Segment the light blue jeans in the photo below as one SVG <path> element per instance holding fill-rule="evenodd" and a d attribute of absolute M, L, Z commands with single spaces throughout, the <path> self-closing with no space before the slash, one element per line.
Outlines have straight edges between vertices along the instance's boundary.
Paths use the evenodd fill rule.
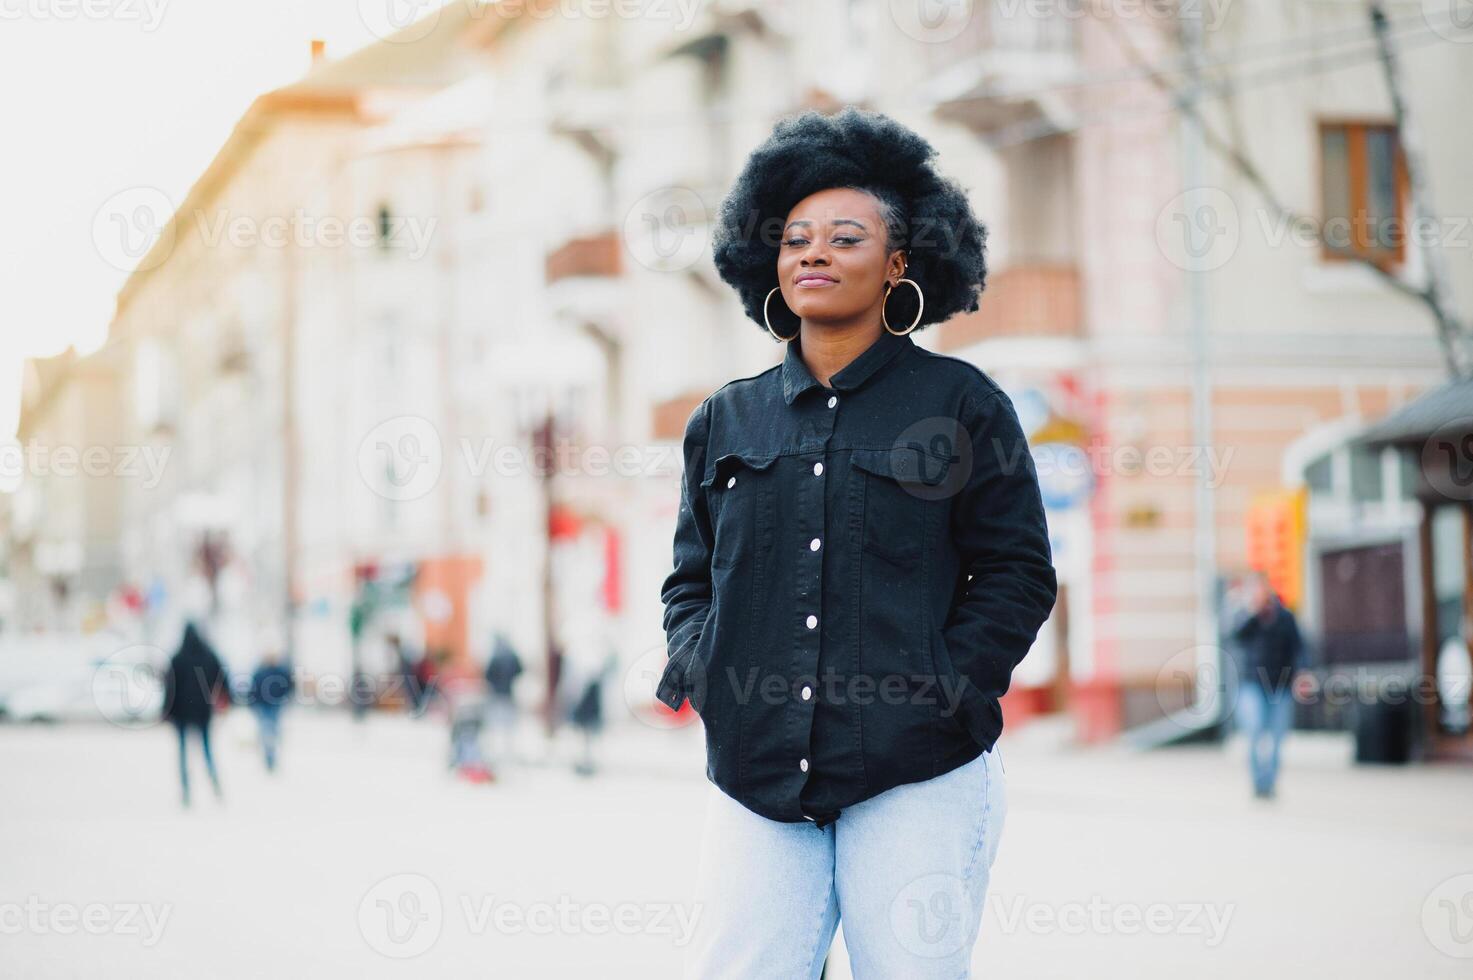
<path fill-rule="evenodd" d="M 1007 808 L 1005 779 L 998 748 L 938 777 L 896 787 L 844 810 L 830 826 L 777 822 L 753 813 L 712 785 L 697 871 L 693 934 L 685 953 L 685 977 L 695 980 L 815 980 L 820 976 L 842 913 L 845 942 L 855 980 L 882 980 L 967 977 Z"/>
<path fill-rule="evenodd" d="M 1294 701 L 1291 687 L 1278 692 L 1268 691 L 1256 683 L 1245 682 L 1239 685 L 1237 703 L 1237 722 L 1247 734 L 1250 769 L 1255 789 L 1260 792 L 1272 792 L 1279 774 L 1282 741 L 1292 726 L 1294 711 Z"/>

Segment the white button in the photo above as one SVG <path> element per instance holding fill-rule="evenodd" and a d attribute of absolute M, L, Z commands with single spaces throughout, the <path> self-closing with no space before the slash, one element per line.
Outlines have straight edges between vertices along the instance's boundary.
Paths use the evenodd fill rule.
<path fill-rule="evenodd" d="M 800 759 L 800 769 L 805 772 L 808 771 L 809 766 L 807 758 L 802 758 L 804 759 Z"/>
<path fill-rule="evenodd" d="M 811 629 L 815 627 L 817 623 L 817 619 L 816 615 L 810 614 L 806 620 L 806 625 Z"/>
<path fill-rule="evenodd" d="M 827 401 L 827 405 L 831 408 L 835 406 L 837 402 L 837 396 L 830 396 Z"/>
<path fill-rule="evenodd" d="M 805 701 L 811 699 L 812 691 L 810 686 L 805 685 L 802 689 L 801 694 L 802 699 Z"/>
<path fill-rule="evenodd" d="M 735 483 L 735 476 L 733 476 L 728 479 L 726 486 L 729 488 L 733 487 Z"/>
<path fill-rule="evenodd" d="M 813 471 L 815 475 L 820 475 L 823 470 L 823 466 L 822 462 L 816 462 L 813 467 Z"/>
<path fill-rule="evenodd" d="M 811 551 L 817 551 L 820 546 L 820 540 L 817 536 L 810 541 L 809 547 Z"/>

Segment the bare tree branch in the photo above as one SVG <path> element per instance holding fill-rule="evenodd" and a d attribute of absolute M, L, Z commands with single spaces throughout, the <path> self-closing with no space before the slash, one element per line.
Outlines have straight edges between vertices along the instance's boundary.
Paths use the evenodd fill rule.
<path fill-rule="evenodd" d="M 1205 144 L 1227 161 L 1258 192 L 1277 219 L 1309 231 L 1321 246 L 1369 269 L 1390 288 L 1425 305 L 1432 314 L 1449 372 L 1456 379 L 1466 373 L 1461 345 L 1468 343 L 1466 331 L 1444 300 L 1435 275 L 1429 275 L 1426 287 L 1414 285 L 1364 254 L 1328 245 L 1317 222 L 1287 206 L 1277 195 L 1262 172 L 1242 149 L 1242 134 L 1230 110 L 1229 117 L 1233 121 L 1233 139 L 1225 139 L 1212 127 L 1192 101 L 1185 98 L 1164 72 L 1155 69 L 1106 8 L 1108 0 L 1092 0 L 1098 22 L 1104 25 L 1123 53 L 1144 78 L 1165 94 L 1179 111 L 1198 122 Z M 1405 113 L 1393 59 L 1388 74 L 1388 84 L 1392 89 L 1399 137 L 1404 136 Z M 1214 83 L 1227 107 L 1232 105 L 1233 86 L 1230 80 L 1222 77 Z M 1413 196 L 1414 212 L 1430 216 L 1430 205 L 1424 196 Z M 1381 56 L 1384 65 L 1389 57 L 1389 40 L 1384 37 L 1385 17 L 1381 15 Z M 1408 175 L 1420 174 L 1420 159 L 1407 154 Z M 1379 4 L 1372 0 L 1372 19 L 1378 15 Z M 1413 188 L 1424 182 L 1412 179 Z"/>

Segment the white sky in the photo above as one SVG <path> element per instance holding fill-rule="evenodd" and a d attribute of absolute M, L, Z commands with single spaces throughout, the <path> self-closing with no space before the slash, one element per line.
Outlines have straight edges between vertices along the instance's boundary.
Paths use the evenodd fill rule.
<path fill-rule="evenodd" d="M 324 38 L 331 58 L 375 41 L 387 28 L 430 12 L 441 0 L 0 0 L 0 277 L 0 440 L 13 436 L 17 425 L 21 357 L 55 355 L 73 344 L 85 351 L 101 344 L 125 271 L 112 266 L 93 243 L 93 217 L 111 196 L 135 187 L 158 188 L 177 206 L 255 96 L 300 77 L 309 66 L 311 38 Z"/>

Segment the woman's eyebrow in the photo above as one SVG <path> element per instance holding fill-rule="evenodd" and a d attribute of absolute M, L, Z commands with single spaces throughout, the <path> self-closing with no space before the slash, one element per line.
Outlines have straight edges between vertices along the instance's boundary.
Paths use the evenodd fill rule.
<path fill-rule="evenodd" d="M 835 226 L 843 224 L 848 224 L 853 225 L 863 230 L 867 231 L 866 227 L 860 219 L 846 218 L 837 218 L 832 222 Z M 809 226 L 814 223 L 809 219 L 796 219 L 785 226 L 785 231 L 792 228 L 797 225 Z"/>

